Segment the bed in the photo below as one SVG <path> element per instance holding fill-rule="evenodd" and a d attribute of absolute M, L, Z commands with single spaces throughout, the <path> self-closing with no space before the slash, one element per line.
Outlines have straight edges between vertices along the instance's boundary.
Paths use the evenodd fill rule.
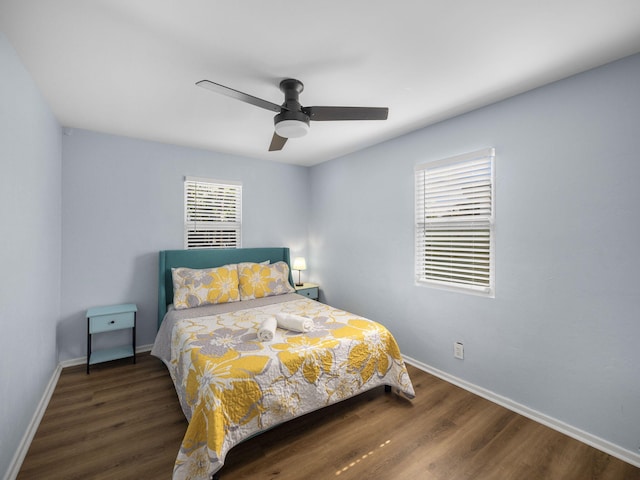
<path fill-rule="evenodd" d="M 296 294 L 292 281 L 288 248 L 247 248 L 241 249 L 171 250 L 159 253 L 158 333 L 151 353 L 165 362 L 174 383 L 182 409 L 189 423 L 175 463 L 173 480 L 218 478 L 227 452 L 238 443 L 291 419 L 349 398 L 381 385 L 410 399 L 414 397 L 414 390 L 395 339 L 385 327 L 375 322 Z"/>

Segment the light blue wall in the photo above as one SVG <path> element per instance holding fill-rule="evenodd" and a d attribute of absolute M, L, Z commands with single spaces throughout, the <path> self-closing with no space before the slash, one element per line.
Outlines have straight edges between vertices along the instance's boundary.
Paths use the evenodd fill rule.
<path fill-rule="evenodd" d="M 312 168 L 311 183 L 310 263 L 329 303 L 385 323 L 395 333 L 404 354 L 609 441 L 637 454 L 640 447 L 640 290 L 640 221 L 640 55 L 636 55 L 385 143 Z M 492 146 L 496 148 L 496 298 L 492 299 L 415 286 L 413 280 L 413 169 L 416 164 Z M 465 360 L 453 359 L 453 342 L 464 341 Z"/>
<path fill-rule="evenodd" d="M 254 160 L 211 152 L 73 129 L 63 136 L 62 196 L 63 210 L 62 222 L 63 250 L 61 320 L 58 326 L 58 342 L 61 360 L 83 357 L 86 353 L 86 309 L 92 306 L 135 302 L 138 306 L 137 343 L 146 346 L 154 342 L 157 325 L 157 298 L 158 250 L 183 248 L 183 183 L 185 175 L 239 181 L 243 183 L 243 247 L 290 246 L 292 255 L 305 253 L 307 236 L 309 168 Z M 116 338 L 96 338 L 96 346 L 100 348 L 102 342 L 118 342 L 124 339 Z"/>
<path fill-rule="evenodd" d="M 61 129 L 6 37 L 0 32 L 0 236 L 0 262 L 3 272 L 0 278 L 0 418 L 0 478 L 5 474 L 57 364 L 55 326 L 60 313 L 61 229 Z"/>

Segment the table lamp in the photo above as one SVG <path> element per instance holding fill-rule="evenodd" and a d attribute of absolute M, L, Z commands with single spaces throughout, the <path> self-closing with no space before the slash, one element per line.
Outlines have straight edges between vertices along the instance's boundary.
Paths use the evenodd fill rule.
<path fill-rule="evenodd" d="M 300 271 L 305 270 L 307 269 L 305 257 L 296 257 L 294 260 L 293 264 L 292 269 L 298 271 L 298 282 L 294 285 L 298 286 L 302 286 L 303 284 L 300 279 Z"/>

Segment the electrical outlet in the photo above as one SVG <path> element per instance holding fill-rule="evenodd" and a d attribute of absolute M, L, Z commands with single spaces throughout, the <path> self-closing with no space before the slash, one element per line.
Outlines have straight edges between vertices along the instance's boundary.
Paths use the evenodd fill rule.
<path fill-rule="evenodd" d="M 459 342 L 455 342 L 454 345 L 454 357 L 460 359 L 464 359 L 464 348 L 463 343 Z"/>

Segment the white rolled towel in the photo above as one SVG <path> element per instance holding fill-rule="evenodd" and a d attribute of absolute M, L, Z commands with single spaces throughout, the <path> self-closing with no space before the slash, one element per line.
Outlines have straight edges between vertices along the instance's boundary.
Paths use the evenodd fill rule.
<path fill-rule="evenodd" d="M 294 331 L 306 333 L 312 329 L 314 324 L 312 319 L 310 318 L 298 315 L 286 313 L 277 313 L 276 318 L 278 327 L 289 330 Z"/>
<path fill-rule="evenodd" d="M 273 317 L 269 317 L 263 321 L 258 330 L 258 339 L 262 342 L 268 342 L 273 340 L 277 326 L 277 320 Z"/>

